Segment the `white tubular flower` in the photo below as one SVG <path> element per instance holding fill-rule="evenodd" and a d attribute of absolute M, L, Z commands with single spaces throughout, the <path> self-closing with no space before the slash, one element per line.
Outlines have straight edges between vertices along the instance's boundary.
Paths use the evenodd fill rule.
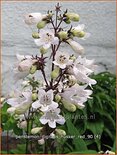
<path fill-rule="evenodd" d="M 77 107 L 81 109 L 85 107 L 86 106 L 82 103 L 85 103 L 92 93 L 92 90 L 88 90 L 88 88 L 86 91 L 85 87 L 86 89 L 86 85 L 84 86 L 80 86 L 77 84 L 75 84 L 75 85 L 69 88 L 66 88 L 64 92 L 62 93 L 61 94 L 62 97 L 67 101 L 71 103 L 76 105 Z"/>
<path fill-rule="evenodd" d="M 58 107 L 58 103 L 54 102 L 53 99 L 53 90 L 48 90 L 50 91 L 46 92 L 42 89 L 40 89 L 38 95 L 38 100 L 33 103 L 32 106 L 35 110 L 36 109 L 40 108 L 41 111 L 46 111 L 50 108 L 52 107 L 57 108 Z"/>
<path fill-rule="evenodd" d="M 45 50 L 46 49 L 50 48 L 51 44 L 56 45 L 60 42 L 59 41 L 58 37 L 55 37 L 53 31 L 49 30 L 45 30 L 41 29 L 39 33 L 39 37 L 41 38 L 37 39 L 34 40 L 36 45 L 38 46 L 42 46 Z"/>
<path fill-rule="evenodd" d="M 92 73 L 93 73 L 96 67 L 97 66 L 93 64 L 94 62 L 94 60 L 89 60 L 85 58 L 82 58 L 80 55 L 75 61 L 75 62 L 68 66 L 67 72 L 70 74 L 75 76 L 79 83 L 80 82 L 84 84 L 88 84 L 89 86 L 97 84 L 96 83 L 96 82 L 95 80 L 90 78 L 91 77 L 87 77 Z"/>
<path fill-rule="evenodd" d="M 27 25 L 34 25 L 41 21 L 41 20 L 47 16 L 48 15 L 43 15 L 40 13 L 31 13 L 26 15 L 25 14 L 24 20 Z"/>
<path fill-rule="evenodd" d="M 76 78 L 78 81 L 78 82 L 82 82 L 81 83 L 89 85 L 91 88 L 91 85 L 95 85 L 97 83 L 96 80 L 92 79 L 85 74 L 82 73 L 82 70 L 79 71 L 75 66 L 74 69 L 74 74 Z M 85 72 L 86 74 L 86 71 Z"/>
<path fill-rule="evenodd" d="M 32 59 L 31 56 L 27 55 L 27 56 L 16 54 L 18 55 L 16 55 L 19 62 L 16 64 L 15 65 L 13 69 L 15 79 L 18 80 L 25 77 L 29 74 L 31 66 L 37 61 L 36 59 Z"/>
<path fill-rule="evenodd" d="M 45 125 L 46 124 L 48 123 L 49 127 L 54 128 L 56 128 L 56 123 L 63 125 L 65 122 L 65 118 L 63 116 L 59 115 L 60 111 L 60 109 L 58 108 L 54 109 L 56 108 L 52 108 L 50 109 L 44 113 L 44 115 L 40 118 L 40 122 Z"/>
<path fill-rule="evenodd" d="M 12 110 L 15 112 L 17 111 L 17 114 L 22 114 L 26 112 L 30 106 L 32 102 L 32 92 L 27 92 L 29 91 L 25 92 L 22 92 L 22 97 L 20 94 L 19 96 L 15 98 L 11 98 L 7 100 L 7 102 L 12 108 L 13 109 L 9 109 Z M 7 111 L 9 112 L 9 110 Z"/>
<path fill-rule="evenodd" d="M 76 27 L 73 27 L 72 29 L 74 32 L 75 30 L 78 36 L 79 34 L 79 38 L 84 40 L 90 37 L 90 33 L 84 32 L 85 25 L 84 24 L 80 24 Z M 80 33 L 81 33 L 82 34 L 80 34 Z M 81 38 L 80 36 L 81 35 Z"/>
<path fill-rule="evenodd" d="M 57 66 L 58 66 L 62 69 L 66 68 L 66 67 L 70 60 L 69 59 L 69 54 L 64 52 L 57 51 L 57 52 L 55 56 L 55 61 L 52 62 Z"/>
<path fill-rule="evenodd" d="M 92 60 L 85 59 L 87 58 L 85 57 L 82 58 L 80 55 L 76 60 L 75 62 L 76 66 L 77 64 L 81 64 L 82 65 L 88 69 L 92 70 L 93 73 L 97 67 L 98 66 L 94 64 L 94 59 Z"/>
<path fill-rule="evenodd" d="M 76 53 L 80 54 L 80 55 L 84 53 L 84 49 L 80 44 L 75 41 L 71 39 L 67 40 L 67 41 L 72 48 Z"/>

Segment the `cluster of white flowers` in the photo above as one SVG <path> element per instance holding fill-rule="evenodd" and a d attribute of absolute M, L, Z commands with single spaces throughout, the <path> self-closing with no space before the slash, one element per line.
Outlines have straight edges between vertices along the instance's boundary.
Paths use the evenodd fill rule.
<path fill-rule="evenodd" d="M 31 13 L 25 16 L 24 22 L 28 25 L 37 25 L 38 31 L 33 33 L 32 36 L 36 45 L 40 48 L 40 55 L 33 56 L 25 55 L 21 55 L 17 54 L 18 63 L 14 65 L 15 80 L 23 79 L 27 78 L 30 74 L 33 78 L 28 78 L 28 83 L 27 81 L 23 82 L 25 86 L 24 88 L 30 85 L 32 88 L 31 90 L 25 89 L 21 92 L 15 93 L 14 96 L 7 100 L 7 102 L 11 107 L 6 111 L 13 115 L 19 120 L 18 125 L 21 128 L 26 128 L 29 118 L 35 116 L 31 113 L 41 113 L 39 120 L 43 126 L 48 124 L 49 128 L 56 128 L 57 124 L 63 125 L 65 123 L 65 119 L 63 115 L 62 110 L 66 109 L 71 112 L 77 111 L 77 108 L 81 109 L 85 107 L 85 102 L 89 99 L 91 94 L 93 93 L 92 89 L 92 85 L 96 84 L 95 80 L 90 78 L 90 75 L 95 71 L 96 65 L 94 64 L 94 60 L 89 60 L 83 57 L 84 49 L 75 39 L 76 38 L 82 39 L 84 40 L 90 36 L 90 34 L 84 31 L 84 24 L 80 24 L 76 27 L 72 27 L 68 30 L 64 30 L 60 26 L 62 22 L 69 24 L 71 21 L 75 22 L 79 22 L 79 15 L 75 13 L 71 13 L 65 12 L 63 15 L 59 16 L 59 9 L 57 19 L 59 23 L 54 23 L 53 18 L 53 14 L 49 12 L 43 16 L 41 13 Z M 46 63 L 45 59 L 48 59 L 46 55 L 50 48 L 51 48 L 50 58 L 52 59 L 51 74 L 50 72 L 51 79 L 48 79 L 45 71 Z M 70 54 L 64 51 L 64 49 L 60 51 L 59 47 L 63 42 L 67 44 L 76 52 L 74 54 Z M 43 77 L 42 85 L 38 85 L 38 82 L 34 79 L 35 73 L 37 71 L 41 72 Z M 33 128 L 31 133 L 35 133 L 41 129 L 37 127 L 34 132 Z M 45 28 L 48 24 L 53 27 L 49 29 Z"/>

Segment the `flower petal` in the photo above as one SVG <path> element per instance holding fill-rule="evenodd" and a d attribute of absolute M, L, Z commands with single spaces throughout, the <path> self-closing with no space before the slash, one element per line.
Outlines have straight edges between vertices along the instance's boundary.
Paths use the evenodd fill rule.
<path fill-rule="evenodd" d="M 49 49 L 51 45 L 49 42 L 48 44 L 44 44 L 43 47 L 45 49 Z"/>
<path fill-rule="evenodd" d="M 48 91 L 47 93 L 51 98 L 51 102 L 53 99 L 53 90 L 52 89 Z"/>
<path fill-rule="evenodd" d="M 50 106 L 44 106 L 42 104 L 40 110 L 43 112 L 47 111 L 49 107 Z"/>
<path fill-rule="evenodd" d="M 45 115 L 44 115 L 40 118 L 40 122 L 45 125 L 48 121 L 49 120 L 45 119 Z"/>
<path fill-rule="evenodd" d="M 42 39 L 35 39 L 34 41 L 37 46 L 42 46 L 43 44 L 41 40 Z"/>
<path fill-rule="evenodd" d="M 51 128 L 55 128 L 56 126 L 56 122 L 54 121 L 49 121 L 48 124 Z"/>
<path fill-rule="evenodd" d="M 49 107 L 55 109 L 58 107 L 58 103 L 57 103 L 53 101 L 52 100 L 52 105 L 51 103 Z"/>
<path fill-rule="evenodd" d="M 53 42 L 52 40 L 52 44 L 56 45 L 60 42 L 59 41 L 58 37 L 54 37 Z"/>
<path fill-rule="evenodd" d="M 63 125 L 65 122 L 65 118 L 63 116 L 59 115 L 58 114 L 59 118 L 59 119 L 56 120 L 57 123 Z"/>
<path fill-rule="evenodd" d="M 12 106 L 14 107 L 18 105 L 19 103 L 18 104 L 18 99 L 16 98 L 11 98 L 7 100 L 7 103 Z"/>
<path fill-rule="evenodd" d="M 32 103 L 32 107 L 35 109 L 37 109 L 42 105 L 38 102 L 40 101 L 38 100 Z"/>

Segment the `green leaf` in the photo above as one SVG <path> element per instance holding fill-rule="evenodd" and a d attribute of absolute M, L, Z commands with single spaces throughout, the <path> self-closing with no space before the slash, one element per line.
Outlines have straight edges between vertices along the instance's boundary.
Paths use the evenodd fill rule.
<path fill-rule="evenodd" d="M 17 123 L 15 124 L 14 125 L 13 130 L 15 134 L 21 136 L 19 135 L 23 135 L 23 130 L 17 127 Z"/>
<path fill-rule="evenodd" d="M 3 104 L 1 112 L 2 114 L 6 114 L 7 113 L 7 109 L 10 107 L 6 102 L 4 103 Z"/>
<path fill-rule="evenodd" d="M 14 149 L 10 150 L 10 153 L 13 154 L 24 154 L 25 152 L 25 144 L 18 144 L 17 147 L 17 149 Z"/>
<path fill-rule="evenodd" d="M 7 121 L 3 127 L 3 130 L 12 130 L 14 128 L 15 122 L 14 118 L 12 117 L 10 117 Z"/>
<path fill-rule="evenodd" d="M 87 147 L 83 139 L 79 138 L 79 136 L 81 136 L 78 131 L 77 129 L 73 124 L 70 119 L 67 119 L 66 123 L 67 125 L 68 130 L 68 134 L 75 137 L 74 139 L 73 137 L 73 142 L 75 146 L 75 150 L 87 150 Z M 69 118 L 68 116 L 67 118 Z"/>
<path fill-rule="evenodd" d="M 101 137 L 104 127 L 104 125 L 103 121 L 99 121 L 97 122 L 88 122 L 87 124 L 87 128 L 88 130 L 89 128 L 90 132 L 91 130 L 94 135 L 96 144 L 97 144 L 98 148 L 99 151 L 101 148 L 100 141 L 99 137 Z"/>

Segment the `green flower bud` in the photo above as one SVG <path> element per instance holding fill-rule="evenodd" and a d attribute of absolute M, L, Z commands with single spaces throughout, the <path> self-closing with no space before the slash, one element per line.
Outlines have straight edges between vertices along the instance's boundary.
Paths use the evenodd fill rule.
<path fill-rule="evenodd" d="M 81 38 L 85 36 L 85 32 L 84 31 L 80 31 L 78 35 L 79 38 Z"/>
<path fill-rule="evenodd" d="M 79 15 L 75 13 L 66 13 L 65 16 L 69 18 L 71 20 L 77 22 L 79 21 Z"/>
<path fill-rule="evenodd" d="M 70 60 L 76 61 L 74 60 L 76 60 L 76 56 L 75 55 L 71 55 L 73 56 L 70 56 Z"/>
<path fill-rule="evenodd" d="M 32 96 L 32 101 L 36 101 L 38 97 L 37 93 L 33 93 Z"/>
<path fill-rule="evenodd" d="M 37 70 L 37 65 L 32 65 L 30 69 L 30 74 L 34 74 Z"/>
<path fill-rule="evenodd" d="M 29 109 L 30 105 L 28 102 L 26 105 L 26 103 L 22 105 L 20 105 L 20 106 L 16 108 L 15 113 L 16 114 L 20 115 L 25 113 L 28 109 Z"/>
<path fill-rule="evenodd" d="M 58 94 L 56 94 L 55 97 L 55 101 L 58 102 L 61 100 L 61 96 Z"/>
<path fill-rule="evenodd" d="M 45 27 L 47 23 L 46 21 L 42 21 L 38 23 L 37 26 L 38 29 L 41 29 Z"/>
<path fill-rule="evenodd" d="M 41 132 L 43 128 L 44 127 L 37 127 L 35 129 L 34 127 L 31 131 L 31 135 L 32 134 L 42 133 Z"/>
<path fill-rule="evenodd" d="M 51 73 L 51 78 L 54 79 L 58 77 L 59 73 L 59 68 L 57 66 Z"/>
<path fill-rule="evenodd" d="M 47 18 L 51 18 L 54 14 L 53 13 L 49 13 L 47 16 Z"/>
<path fill-rule="evenodd" d="M 68 35 L 69 34 L 65 31 L 61 31 L 58 33 L 58 37 L 59 35 L 60 40 L 64 40 L 67 39 Z"/>
<path fill-rule="evenodd" d="M 78 34 L 81 32 L 75 29 L 72 29 L 71 32 L 73 36 L 78 37 Z"/>
<path fill-rule="evenodd" d="M 74 30 L 76 29 L 72 30 L 71 31 L 73 35 L 73 36 L 81 38 L 85 36 L 85 32 L 84 31 Z"/>
<path fill-rule="evenodd" d="M 64 130 L 60 129 L 55 129 L 55 133 L 57 136 L 61 136 L 62 137 L 66 135 L 66 132 Z"/>
<path fill-rule="evenodd" d="M 67 24 L 70 24 L 71 23 L 70 19 L 66 19 L 63 21 Z"/>
<path fill-rule="evenodd" d="M 35 32 L 33 32 L 32 36 L 34 39 L 38 39 L 39 37 L 39 33 Z"/>
<path fill-rule="evenodd" d="M 40 53 L 43 54 L 47 53 L 48 50 L 42 47 L 40 49 Z"/>
<path fill-rule="evenodd" d="M 61 101 L 63 104 L 64 108 L 71 112 L 75 112 L 76 110 L 76 106 L 74 104 L 70 103 L 64 99 L 61 100 Z"/>

